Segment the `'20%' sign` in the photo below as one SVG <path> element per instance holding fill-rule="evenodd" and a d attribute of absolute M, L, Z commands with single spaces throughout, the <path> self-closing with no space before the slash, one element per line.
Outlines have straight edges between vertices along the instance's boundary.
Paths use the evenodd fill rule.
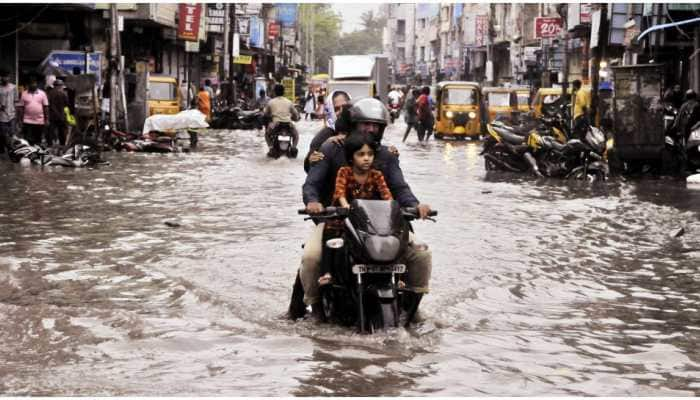
<path fill-rule="evenodd" d="M 561 18 L 537 17 L 535 20 L 535 38 L 552 38 L 557 37 L 562 29 L 562 22 Z"/>

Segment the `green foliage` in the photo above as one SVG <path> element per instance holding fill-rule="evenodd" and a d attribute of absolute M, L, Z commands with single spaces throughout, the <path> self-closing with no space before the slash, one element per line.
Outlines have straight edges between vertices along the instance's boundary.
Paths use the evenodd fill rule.
<path fill-rule="evenodd" d="M 311 41 L 304 40 L 307 36 L 303 33 L 307 30 L 313 33 L 313 42 L 316 71 L 322 73 L 327 72 L 328 66 L 328 61 L 331 56 L 337 54 L 337 48 L 341 30 L 341 18 L 332 9 L 330 4 L 312 4 L 306 3 L 301 5 L 301 13 L 302 45 L 302 49 L 307 48 L 304 46 L 311 46 Z"/>
<path fill-rule="evenodd" d="M 338 45 L 337 54 L 370 54 L 382 52 L 382 32 L 386 22 L 386 18 L 377 18 L 371 10 L 362 14 L 361 18 L 361 22 L 363 29 L 354 31 L 341 37 Z"/>

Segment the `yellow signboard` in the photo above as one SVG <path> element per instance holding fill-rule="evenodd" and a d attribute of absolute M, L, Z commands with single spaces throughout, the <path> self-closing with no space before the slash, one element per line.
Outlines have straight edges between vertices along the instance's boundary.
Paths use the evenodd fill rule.
<path fill-rule="evenodd" d="M 283 78 L 282 81 L 282 86 L 283 84 L 285 91 L 283 96 L 293 102 L 295 102 L 295 82 L 293 78 Z"/>
<path fill-rule="evenodd" d="M 251 64 L 252 62 L 252 56 L 250 55 L 240 55 L 236 57 L 234 57 L 234 64 Z"/>

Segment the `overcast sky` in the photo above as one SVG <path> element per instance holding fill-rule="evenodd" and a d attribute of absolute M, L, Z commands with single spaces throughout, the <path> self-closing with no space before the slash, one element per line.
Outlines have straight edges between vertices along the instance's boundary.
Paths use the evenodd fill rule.
<path fill-rule="evenodd" d="M 332 7 L 334 10 L 342 15 L 342 33 L 348 33 L 361 28 L 361 21 L 360 16 L 367 11 L 372 10 L 376 16 L 379 11 L 379 4 L 363 3 L 334 3 Z"/>

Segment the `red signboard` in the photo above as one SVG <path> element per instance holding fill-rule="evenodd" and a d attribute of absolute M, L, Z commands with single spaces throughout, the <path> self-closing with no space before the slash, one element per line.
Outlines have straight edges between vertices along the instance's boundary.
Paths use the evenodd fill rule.
<path fill-rule="evenodd" d="M 562 29 L 562 22 L 561 18 L 537 17 L 535 20 L 535 38 L 552 38 L 557 37 Z"/>
<path fill-rule="evenodd" d="M 178 38 L 187 41 L 198 41 L 201 12 L 201 4 L 179 4 L 179 15 L 178 34 Z"/>
<path fill-rule="evenodd" d="M 268 37 L 271 41 L 272 40 L 278 36 L 280 32 L 280 26 L 278 23 L 270 22 L 268 25 Z"/>

